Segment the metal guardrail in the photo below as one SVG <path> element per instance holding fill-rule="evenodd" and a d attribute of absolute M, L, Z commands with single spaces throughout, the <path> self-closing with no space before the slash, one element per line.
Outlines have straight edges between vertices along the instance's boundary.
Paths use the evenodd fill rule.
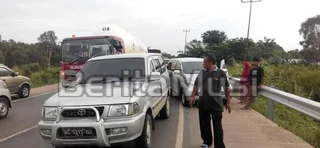
<path fill-rule="evenodd" d="M 268 104 L 268 108 L 267 117 L 272 120 L 273 120 L 274 116 L 274 101 L 278 102 L 286 106 L 296 110 L 317 120 L 320 121 L 320 103 L 312 100 L 295 95 L 273 88 L 266 86 L 262 86 L 261 90 L 259 94 L 265 97 L 269 98 Z M 235 88 L 239 88 L 239 84 L 240 80 L 239 78 L 229 77 L 231 85 L 232 85 L 235 91 Z"/>

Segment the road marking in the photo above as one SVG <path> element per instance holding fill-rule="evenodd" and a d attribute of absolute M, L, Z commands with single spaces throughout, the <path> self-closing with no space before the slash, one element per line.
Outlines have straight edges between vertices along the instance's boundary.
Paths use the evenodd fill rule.
<path fill-rule="evenodd" d="M 183 137 L 184 127 L 184 115 L 183 108 L 180 102 L 179 105 L 179 115 L 178 128 L 176 140 L 175 148 L 182 148 L 183 146 L 183 139 L 184 135 Z"/>
<path fill-rule="evenodd" d="M 57 90 L 55 91 L 53 91 L 40 94 L 33 96 L 23 99 L 20 99 L 12 101 L 12 103 L 22 101 L 27 100 L 41 96 L 46 95 L 52 93 L 57 92 Z"/>
<path fill-rule="evenodd" d="M 0 143 L 7 140 L 16 136 L 24 133 L 37 127 L 39 125 L 35 125 L 31 127 L 26 129 L 14 134 L 9 136 L 2 139 L 0 139 Z"/>

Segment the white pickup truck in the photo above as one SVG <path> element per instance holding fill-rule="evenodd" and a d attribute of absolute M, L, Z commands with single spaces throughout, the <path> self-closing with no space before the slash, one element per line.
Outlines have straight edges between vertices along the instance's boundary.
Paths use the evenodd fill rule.
<path fill-rule="evenodd" d="M 12 108 L 12 102 L 10 92 L 7 87 L 5 83 L 1 80 L 0 81 L 0 119 L 2 119 L 6 118 L 9 112 L 9 108 Z"/>
<path fill-rule="evenodd" d="M 152 145 L 152 130 L 155 129 L 155 118 L 159 113 L 161 118 L 165 119 L 169 118 L 170 112 L 169 79 L 169 75 L 162 58 L 161 54 L 155 53 L 131 53 L 129 54 L 108 55 L 90 59 L 86 62 L 78 74 L 75 84 L 71 87 L 61 91 L 51 97 L 43 104 L 42 119 L 39 123 L 39 127 L 40 133 L 44 141 L 50 143 L 55 147 L 86 145 L 92 146 L 109 147 L 113 144 L 135 140 L 136 147 L 141 148 L 150 148 Z M 139 73 L 136 76 L 135 72 Z"/>

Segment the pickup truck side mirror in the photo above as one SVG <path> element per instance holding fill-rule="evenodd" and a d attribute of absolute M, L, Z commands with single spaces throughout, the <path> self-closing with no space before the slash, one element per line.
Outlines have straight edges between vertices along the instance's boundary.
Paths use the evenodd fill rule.
<path fill-rule="evenodd" d="M 14 76 L 18 76 L 19 74 L 19 72 L 15 72 L 10 75 Z"/>
<path fill-rule="evenodd" d="M 117 40 L 114 40 L 113 45 L 118 52 L 121 52 L 122 50 L 121 51 L 122 47 L 121 42 Z"/>
<path fill-rule="evenodd" d="M 152 72 L 150 76 L 149 77 L 149 81 L 153 81 L 160 80 L 161 75 L 160 72 Z"/>
<path fill-rule="evenodd" d="M 173 72 L 176 74 L 181 74 L 181 71 L 179 70 L 174 70 Z"/>

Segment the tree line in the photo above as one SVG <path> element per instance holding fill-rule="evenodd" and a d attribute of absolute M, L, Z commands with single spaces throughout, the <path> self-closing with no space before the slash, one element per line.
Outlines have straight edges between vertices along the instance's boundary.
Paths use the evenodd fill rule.
<path fill-rule="evenodd" d="M 186 46 L 186 51 L 178 51 L 178 56 L 171 55 L 167 53 L 163 53 L 164 56 L 169 58 L 178 57 L 203 57 L 207 53 L 214 53 L 217 57 L 218 61 L 225 59 L 229 63 L 238 62 L 244 60 L 245 56 L 246 43 L 248 42 L 248 60 L 254 56 L 259 57 L 272 63 L 273 64 L 278 64 L 288 62 L 292 59 L 300 59 L 298 63 L 306 64 L 310 64 L 320 62 L 320 15 L 316 15 L 316 16 L 309 18 L 305 21 L 301 23 L 301 27 L 298 32 L 299 32 L 303 39 L 300 43 L 302 50 L 296 49 L 285 51 L 282 46 L 277 43 L 274 39 L 265 37 L 262 39 L 256 42 L 251 39 L 247 40 L 248 39 L 242 37 L 238 38 L 228 38 L 226 32 L 222 30 L 209 30 L 205 32 L 201 35 L 202 40 L 197 40 L 195 39 L 191 41 Z"/>
<path fill-rule="evenodd" d="M 55 66 L 59 66 L 59 65 L 61 58 L 61 48 L 57 43 L 57 36 L 56 36 L 54 31 L 46 31 L 39 35 L 37 43 L 33 43 L 29 44 L 21 42 L 17 42 L 12 39 L 8 40 L 2 40 L 0 43 L 0 63 L 4 64 L 9 67 L 19 66 L 24 65 L 35 63 L 39 64 L 42 68 L 50 68 L 51 65 Z"/>
<path fill-rule="evenodd" d="M 163 53 L 164 56 L 169 58 L 178 57 L 188 57 L 193 56 L 200 57 L 209 52 L 214 53 L 219 61 L 224 58 L 229 63 L 243 61 L 245 56 L 246 43 L 248 40 L 248 55 L 249 57 L 257 56 L 276 64 L 288 61 L 290 59 L 302 59 L 302 63 L 308 64 L 318 62 L 320 61 L 320 15 L 316 15 L 315 17 L 311 17 L 302 22 L 299 32 L 303 39 L 299 44 L 303 46 L 301 50 L 295 49 L 287 52 L 273 39 L 265 37 L 264 39 L 255 42 L 251 39 L 247 40 L 246 38 L 228 38 L 226 32 L 219 30 L 208 30 L 201 35 L 202 40 L 201 41 L 194 39 L 188 45 L 185 52 L 178 51 L 178 56 L 171 55 L 167 53 Z M 50 66 L 59 66 L 61 58 L 61 47 L 57 42 L 57 37 L 54 31 L 46 31 L 38 36 L 38 42 L 29 44 L 21 42 L 17 42 L 12 39 L 8 40 L 2 40 L 0 43 L 0 63 L 4 64 L 10 67 L 34 63 L 38 63 L 42 68 L 50 68 Z"/>

